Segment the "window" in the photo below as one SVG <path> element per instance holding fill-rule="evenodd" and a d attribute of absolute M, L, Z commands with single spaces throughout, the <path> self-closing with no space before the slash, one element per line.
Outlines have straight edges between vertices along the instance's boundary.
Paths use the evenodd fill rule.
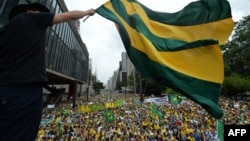
<path fill-rule="evenodd" d="M 14 0 L 16 1 L 4 0 L 0 0 L 0 4 L 1 2 L 2 4 L 0 7 L 0 15 L 1 19 L 0 24 L 0 28 L 6 25 L 7 24 L 9 20 L 8 21 L 8 16 L 11 9 L 17 5 L 18 5 L 18 1 Z"/>

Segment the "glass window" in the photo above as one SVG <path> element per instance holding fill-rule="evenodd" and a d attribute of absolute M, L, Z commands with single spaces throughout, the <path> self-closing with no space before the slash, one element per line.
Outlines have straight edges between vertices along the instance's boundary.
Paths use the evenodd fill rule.
<path fill-rule="evenodd" d="M 71 29 L 70 31 L 69 34 L 70 32 L 69 37 L 69 48 L 72 49 L 73 47 L 72 48 L 73 43 L 72 34 L 73 36 Z"/>
<path fill-rule="evenodd" d="M 62 72 L 65 72 L 65 68 L 66 56 L 66 46 L 65 43 L 62 47 L 62 61 L 61 59 L 62 63 L 61 66 Z"/>
<path fill-rule="evenodd" d="M 59 40 L 58 35 L 55 35 L 56 38 L 54 38 L 54 42 L 53 46 L 54 50 L 53 55 L 53 69 L 56 69 L 57 58 L 58 54 L 58 48 L 60 47 L 58 47 L 60 43 Z"/>
<path fill-rule="evenodd" d="M 61 23 L 58 31 L 58 34 L 61 40 L 62 40 L 63 32 L 64 32 L 63 29 L 63 25 L 65 25 Z"/>
<path fill-rule="evenodd" d="M 66 34 L 67 30 L 66 29 L 66 23 L 64 22 L 65 23 L 61 23 L 63 24 L 62 27 L 62 32 L 61 30 L 62 34 L 62 40 L 65 44 Z"/>
<path fill-rule="evenodd" d="M 60 31 L 61 24 L 57 24 L 56 27 L 57 25 L 56 30 L 56 34 L 59 34 L 59 29 Z"/>
<path fill-rule="evenodd" d="M 62 72 L 62 68 L 61 68 L 63 61 L 62 63 L 63 57 L 62 55 L 63 51 L 63 47 L 64 49 L 63 43 L 61 40 L 60 43 L 58 55 L 58 66 L 57 66 L 59 71 Z"/>
<path fill-rule="evenodd" d="M 57 1 L 55 0 L 53 0 L 51 5 L 51 9 L 50 7 L 52 13 L 55 13 L 55 10 L 57 5 Z"/>
<path fill-rule="evenodd" d="M 46 5 L 46 1 L 48 0 L 39 0 L 39 4 L 40 2 L 41 4 Z"/>
<path fill-rule="evenodd" d="M 51 66 L 51 68 L 55 67 L 53 65 L 55 54 L 56 51 L 54 50 L 56 49 L 57 37 L 55 33 L 53 31 L 53 35 L 51 47 L 51 53 L 49 59 L 49 63 Z"/>
<path fill-rule="evenodd" d="M 59 72 L 60 72 L 59 67 L 58 67 L 60 63 L 60 58 L 61 46 L 61 42 L 59 38 L 58 38 L 57 42 L 55 55 L 54 62 L 54 70 L 58 71 Z"/>
<path fill-rule="evenodd" d="M 3 3 L 7 0 L 0 0 L 0 3 Z M 2 7 L 2 6 L 1 5 L 1 7 Z"/>
<path fill-rule="evenodd" d="M 66 31 L 65 36 L 65 40 L 64 40 L 66 44 L 67 48 L 69 45 L 69 27 L 67 22 L 66 27 L 65 33 Z"/>
<path fill-rule="evenodd" d="M 69 68 L 68 70 L 69 66 L 69 60 L 70 54 L 68 49 L 67 47 L 66 54 L 66 58 L 65 56 L 66 60 L 65 63 L 66 61 L 65 66 L 65 70 L 67 75 L 69 75 Z"/>
<path fill-rule="evenodd" d="M 44 0 L 46 1 L 45 6 L 46 4 L 46 7 L 50 9 L 51 5 L 53 0 Z"/>
<path fill-rule="evenodd" d="M 5 6 L 7 0 L 0 0 L 1 5 L 0 8 L 0 13 L 2 13 Z"/>
<path fill-rule="evenodd" d="M 25 2 L 22 3 L 28 3 L 26 2 L 30 3 L 39 2 L 39 0 L 20 0 Z"/>
<path fill-rule="evenodd" d="M 58 4 L 57 3 L 56 8 L 54 13 L 59 13 L 60 8 Z"/>
<path fill-rule="evenodd" d="M 51 70 L 52 68 L 53 64 L 52 66 L 52 61 L 50 61 L 54 59 L 52 59 L 53 55 L 53 40 L 55 35 L 53 31 L 52 30 L 49 38 L 48 47 L 48 65 L 47 65 Z"/>
<path fill-rule="evenodd" d="M 18 5 L 18 3 L 19 1 L 14 0 L 16 1 L 5 0 L 1 0 L 2 4 L 0 7 L 0 18 L 1 16 L 0 24 L 0 28 L 4 26 L 8 23 L 9 19 L 8 21 L 8 16 L 11 9 L 17 5 Z"/>

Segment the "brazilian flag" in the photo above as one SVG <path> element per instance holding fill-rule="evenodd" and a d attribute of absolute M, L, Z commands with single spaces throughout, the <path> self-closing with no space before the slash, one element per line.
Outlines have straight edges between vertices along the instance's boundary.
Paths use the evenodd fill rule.
<path fill-rule="evenodd" d="M 162 119 L 163 114 L 157 109 L 153 103 L 151 103 L 151 106 L 150 106 L 152 114 L 155 115 L 160 119 Z"/>
<path fill-rule="evenodd" d="M 171 94 L 173 95 L 170 95 L 170 99 L 172 104 L 180 104 L 182 100 L 179 96 L 175 95 Z"/>
<path fill-rule="evenodd" d="M 102 16 L 114 22 L 118 30 L 127 53 L 137 70 L 144 76 L 166 84 L 169 87 L 199 104 L 209 112 L 213 117 L 218 118 L 222 117 L 223 113 L 218 104 L 221 91 L 222 83 L 224 79 L 224 66 L 222 54 L 220 47 L 226 42 L 232 31 L 234 24 L 232 18 L 230 5 L 227 0 L 203 0 L 192 2 L 179 11 L 174 13 L 157 12 L 152 10 L 135 0 L 110 0 L 96 9 L 96 12 Z"/>
<path fill-rule="evenodd" d="M 62 128 L 62 123 L 60 118 L 58 118 L 56 119 L 58 132 L 59 133 L 59 137 L 61 137 L 63 135 Z"/>
<path fill-rule="evenodd" d="M 107 122 L 112 123 L 115 119 L 114 113 L 109 109 L 106 109 L 104 115 L 104 116 L 107 121 Z"/>

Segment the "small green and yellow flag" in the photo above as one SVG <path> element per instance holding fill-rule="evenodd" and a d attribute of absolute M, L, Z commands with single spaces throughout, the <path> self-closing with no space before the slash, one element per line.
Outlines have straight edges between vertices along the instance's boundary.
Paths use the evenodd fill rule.
<path fill-rule="evenodd" d="M 180 11 L 173 13 L 156 12 L 148 8 L 136 0 L 110 0 L 95 10 L 97 13 L 115 23 L 120 35 L 127 53 L 130 59 L 141 74 L 147 77 L 164 83 L 169 87 L 180 93 L 204 107 L 214 118 L 219 118 L 224 114 L 218 105 L 219 96 L 221 92 L 221 87 L 224 77 L 224 67 L 222 53 L 220 48 L 227 40 L 232 31 L 234 24 L 232 19 L 230 6 L 228 0 L 202 0 L 193 2 L 189 4 Z"/>
<path fill-rule="evenodd" d="M 107 122 L 111 123 L 115 120 L 115 116 L 113 112 L 111 111 L 113 110 L 107 109 L 106 108 L 104 115 L 105 118 Z"/>
<path fill-rule="evenodd" d="M 174 104 L 180 104 L 182 100 L 180 97 L 174 94 L 171 94 L 170 97 L 171 103 Z"/>
<path fill-rule="evenodd" d="M 163 114 L 159 111 L 153 103 L 151 103 L 151 107 L 150 105 L 151 111 L 153 115 L 158 117 L 158 119 L 162 119 Z"/>
<path fill-rule="evenodd" d="M 58 133 L 59 133 L 59 137 L 62 137 L 63 134 L 62 129 L 62 125 L 61 118 L 57 118 L 56 120 Z"/>

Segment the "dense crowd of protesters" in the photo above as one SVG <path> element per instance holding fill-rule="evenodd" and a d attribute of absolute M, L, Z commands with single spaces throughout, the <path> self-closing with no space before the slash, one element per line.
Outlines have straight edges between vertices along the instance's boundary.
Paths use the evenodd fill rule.
<path fill-rule="evenodd" d="M 167 103 L 167 105 L 156 105 L 156 108 L 163 114 L 162 118 L 152 114 L 150 107 L 150 103 L 145 103 L 139 104 L 134 101 L 139 100 L 139 96 L 128 94 L 125 95 L 121 94 L 112 95 L 111 100 L 109 94 L 102 94 L 94 97 L 93 96 L 91 104 L 99 103 L 103 104 L 108 101 L 114 101 L 123 100 L 126 104 L 120 107 L 112 108 L 111 109 L 114 114 L 114 121 L 110 122 L 104 117 L 105 109 L 91 112 L 81 112 L 77 107 L 73 109 L 70 103 L 66 102 L 60 104 L 53 109 L 44 109 L 44 112 L 37 138 L 38 141 L 218 141 L 217 120 L 211 117 L 205 110 L 195 103 L 187 99 L 182 101 L 180 104 L 171 104 L 171 102 Z M 248 101 L 232 99 L 221 97 L 220 100 L 220 105 L 224 112 L 224 115 L 221 119 L 224 124 L 250 124 L 250 115 Z M 90 104 L 85 100 L 79 97 L 77 101 L 77 106 Z"/>

